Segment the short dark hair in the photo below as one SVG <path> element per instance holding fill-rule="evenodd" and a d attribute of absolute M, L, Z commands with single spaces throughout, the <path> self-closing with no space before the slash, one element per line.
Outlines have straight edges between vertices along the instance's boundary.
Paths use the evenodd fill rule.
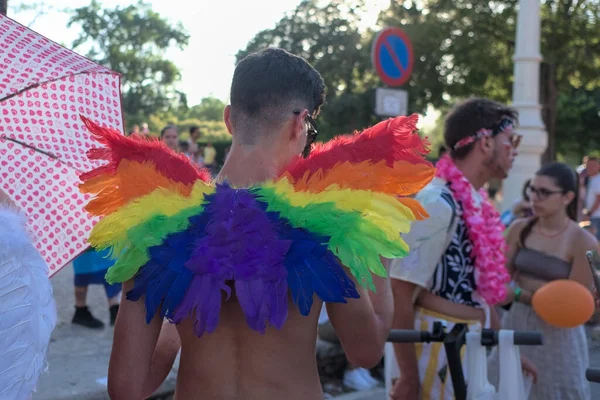
<path fill-rule="evenodd" d="M 279 48 L 267 48 L 244 57 L 236 66 L 232 82 L 230 94 L 232 123 L 235 127 L 240 118 L 244 118 L 244 123 L 261 123 L 274 124 L 280 122 L 295 110 L 291 108 L 307 108 L 312 116 L 316 117 L 325 99 L 325 84 L 320 74 L 304 59 Z M 253 142 L 254 138 L 248 138 L 247 142 Z"/>
<path fill-rule="evenodd" d="M 200 130 L 198 126 L 191 126 L 189 129 L 189 133 L 191 136 L 194 132 L 198 131 L 199 134 L 200 132 Z"/>
<path fill-rule="evenodd" d="M 172 124 L 168 124 L 161 130 L 160 134 L 160 138 L 164 138 L 163 137 L 167 130 L 172 129 L 176 129 L 176 126 Z"/>
<path fill-rule="evenodd" d="M 516 123 L 518 119 L 518 114 L 517 110 L 498 102 L 482 98 L 470 98 L 454 107 L 446 117 L 444 127 L 444 142 L 452 158 L 457 159 L 462 159 L 466 157 L 474 147 L 474 143 L 459 148 L 455 150 L 454 147 L 459 141 L 467 137 L 474 135 L 481 129 L 493 129 L 502 119 L 507 117 L 513 119 Z"/>

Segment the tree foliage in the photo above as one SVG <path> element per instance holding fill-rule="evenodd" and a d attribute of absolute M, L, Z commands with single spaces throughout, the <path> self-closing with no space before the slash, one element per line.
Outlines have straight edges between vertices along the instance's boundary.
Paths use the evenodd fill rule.
<path fill-rule="evenodd" d="M 180 24 L 172 24 L 153 11 L 150 5 L 141 1 L 132 5 L 110 9 L 105 8 L 96 0 L 92 0 L 90 5 L 75 9 L 68 25 L 79 25 L 81 29 L 79 37 L 72 43 L 74 48 L 87 49 L 88 57 L 122 74 L 122 102 L 127 124 L 140 123 L 150 115 L 158 114 L 187 104 L 185 96 L 174 88 L 180 77 L 180 72 L 176 65 L 165 57 L 166 51 L 173 46 L 183 48 L 187 45 L 189 36 Z"/>
<path fill-rule="evenodd" d="M 231 140 L 230 136 L 223 121 L 223 111 L 225 104 L 220 100 L 214 97 L 204 97 L 199 104 L 189 108 L 181 106 L 168 112 L 154 114 L 149 116 L 144 122 L 148 122 L 148 127 L 152 135 L 158 135 L 162 128 L 169 124 L 177 126 L 183 140 L 188 137 L 189 127 L 196 126 L 200 128 L 202 140 L 217 142 L 227 142 Z"/>
<path fill-rule="evenodd" d="M 379 26 L 397 26 L 405 30 L 413 43 L 415 62 L 411 78 L 404 88 L 409 94 L 409 112 L 424 112 L 429 104 L 442 111 L 457 100 L 471 96 L 482 96 L 509 103 L 512 95 L 517 8 L 519 0 L 409 0 L 401 2 L 394 1 L 380 16 Z M 358 28 L 359 13 L 348 10 L 360 10 L 365 4 L 359 0 L 333 1 L 326 5 L 316 0 L 305 0 L 291 13 L 280 20 L 275 28 L 259 32 L 245 49 L 238 53 L 238 60 L 249 52 L 270 46 L 278 46 L 308 59 L 323 76 L 328 87 L 328 101 L 320 119 L 328 135 L 357 129 L 378 120 L 373 114 L 375 88 L 382 85 L 371 67 L 370 53 L 373 31 L 361 32 Z M 565 154 L 579 153 L 594 142 L 594 136 L 598 136 L 599 116 L 591 110 L 600 106 L 596 93 L 600 85 L 597 72 L 600 62 L 600 0 L 543 0 L 541 5 L 542 27 L 542 53 L 544 61 L 541 85 L 543 95 L 544 119 L 551 137 L 550 159 L 555 150 Z M 577 118 L 577 136 L 583 145 L 573 145 L 573 118 Z"/>
<path fill-rule="evenodd" d="M 515 50 L 516 16 L 518 1 L 428 0 L 429 1 L 393 3 L 382 19 L 383 23 L 403 27 L 412 39 L 416 57 L 415 71 L 409 85 L 423 91 L 424 100 L 438 107 L 453 97 L 462 98 L 472 95 L 484 96 L 508 103 L 512 92 L 513 56 Z M 542 27 L 542 39 L 541 48 L 544 61 L 541 85 L 543 96 L 544 120 L 550 135 L 550 147 L 547 159 L 553 159 L 555 151 L 567 153 L 575 150 L 567 138 L 569 132 L 556 130 L 568 128 L 567 119 L 573 116 L 573 107 L 568 105 L 570 96 L 577 95 L 576 103 L 583 105 L 581 98 L 600 86 L 596 70 L 600 61 L 600 8 L 598 0 L 545 0 L 541 4 Z M 588 135 L 598 134 L 592 131 L 593 124 L 587 127 Z"/>
<path fill-rule="evenodd" d="M 335 134 L 350 132 L 366 126 L 378 120 L 373 114 L 375 84 L 377 80 L 370 66 L 370 32 L 364 33 L 359 30 L 360 14 L 365 8 L 365 2 L 360 0 L 336 0 L 328 2 L 321 2 L 317 0 L 304 0 L 290 13 L 282 18 L 273 29 L 269 29 L 259 32 L 236 57 L 238 62 L 248 54 L 267 47 L 276 46 L 303 57 L 321 73 L 327 86 L 327 104 L 323 109 L 318 121 L 320 134 L 319 139 L 329 138 Z"/>

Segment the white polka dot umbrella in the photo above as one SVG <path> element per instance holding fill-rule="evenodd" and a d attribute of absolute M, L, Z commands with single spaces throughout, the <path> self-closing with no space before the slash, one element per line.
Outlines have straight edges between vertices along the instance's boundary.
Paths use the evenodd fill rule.
<path fill-rule="evenodd" d="M 79 174 L 98 166 L 95 161 L 87 160 L 86 151 L 95 146 L 79 116 L 83 115 L 101 124 L 123 131 L 123 123 L 120 93 L 120 75 L 81 56 L 0 14 L 0 187 L 27 215 L 37 248 L 49 267 L 51 276 L 87 248 L 88 235 L 96 221 L 83 209 L 88 197 L 78 192 Z"/>

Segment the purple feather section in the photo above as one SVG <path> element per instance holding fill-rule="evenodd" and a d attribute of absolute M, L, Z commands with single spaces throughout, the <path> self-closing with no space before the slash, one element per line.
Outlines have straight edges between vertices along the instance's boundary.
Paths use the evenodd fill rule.
<path fill-rule="evenodd" d="M 283 262 L 291 242 L 280 238 L 277 227 L 266 215 L 264 208 L 248 190 L 231 188 L 225 185 L 220 185 L 205 207 L 204 213 L 211 215 L 204 231 L 205 236 L 193 243 L 192 255 L 185 265 L 195 276 L 182 302 L 173 315 L 173 322 L 177 323 L 195 313 L 195 332 L 199 337 L 205 332 L 213 332 L 218 324 L 223 290 L 229 297 L 230 289 L 226 282 L 235 280 L 235 288 L 239 304 L 244 312 L 249 326 L 261 333 L 265 331 L 267 322 L 279 329 L 286 320 L 288 311 L 287 292 L 287 270 Z"/>

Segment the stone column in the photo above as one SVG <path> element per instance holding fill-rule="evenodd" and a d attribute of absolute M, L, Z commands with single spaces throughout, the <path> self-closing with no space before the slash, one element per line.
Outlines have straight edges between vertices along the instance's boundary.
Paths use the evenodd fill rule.
<path fill-rule="evenodd" d="M 542 57 L 540 53 L 540 29 L 541 21 L 539 0 L 520 0 L 517 20 L 516 45 L 514 60 L 513 106 L 519 111 L 519 125 L 517 132 L 523 135 L 518 155 L 507 179 L 503 182 L 501 211 L 510 208 L 516 199 L 520 197 L 523 184 L 528 179 L 532 177 L 541 164 L 541 157 L 547 146 L 548 140 L 541 114 L 541 106 L 539 102 L 539 86 L 540 64 Z"/>

